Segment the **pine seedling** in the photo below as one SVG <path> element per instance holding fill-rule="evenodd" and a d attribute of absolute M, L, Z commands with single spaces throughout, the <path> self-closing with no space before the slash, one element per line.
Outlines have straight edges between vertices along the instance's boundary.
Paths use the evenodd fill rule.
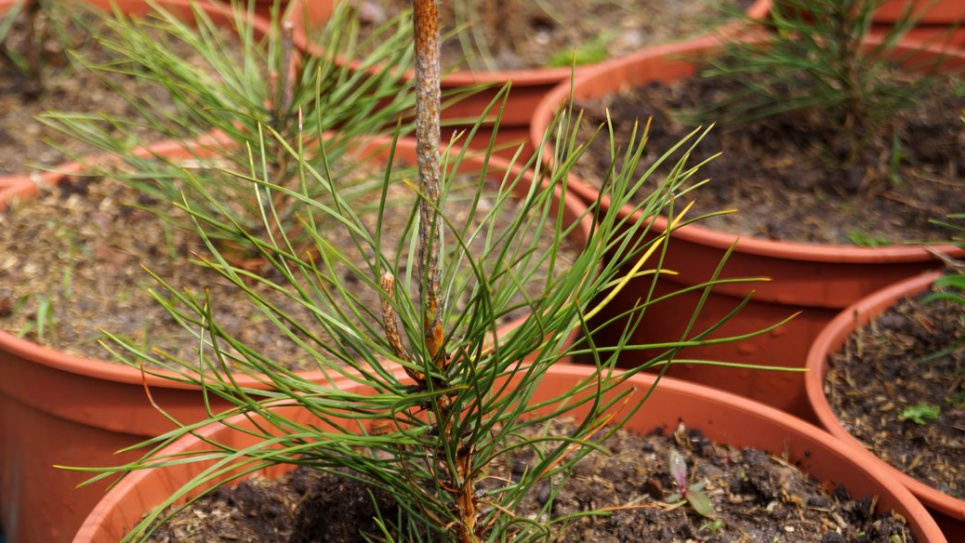
<path fill-rule="evenodd" d="M 163 203 L 149 210 L 185 229 L 195 225 L 169 213 L 166 204 L 187 198 L 203 208 L 206 200 L 184 179 L 188 174 L 201 185 L 215 187 L 219 200 L 237 208 L 234 219 L 259 238 L 278 238 L 283 228 L 296 244 L 305 244 L 309 236 L 294 219 L 304 207 L 284 193 L 297 189 L 298 167 L 278 141 L 294 142 L 311 135 L 324 133 L 329 140 L 324 152 L 318 145 L 307 145 L 302 156 L 315 169 L 335 174 L 354 168 L 341 158 L 356 140 L 394 128 L 414 100 L 403 84 L 401 74 L 413 61 L 398 21 L 388 23 L 387 32 L 360 62 L 394 66 L 397 70 L 370 72 L 337 64 L 332 55 L 303 55 L 294 48 L 294 26 L 276 2 L 268 27 L 255 25 L 254 2 L 233 0 L 224 21 L 193 4 L 190 14 L 175 13 L 149 1 L 153 11 L 145 18 L 131 18 L 118 11 L 105 18 L 106 30 L 97 39 L 119 59 L 108 64 L 96 65 L 79 58 L 129 102 L 140 118 L 132 121 L 106 115 L 57 113 L 45 115 L 43 121 L 105 152 L 107 156 L 88 161 L 87 175 L 110 175 L 136 187 L 146 199 Z M 357 25 L 342 1 L 316 39 L 327 49 L 353 59 L 358 50 Z M 257 253 L 249 239 L 237 237 L 227 225 L 209 224 L 208 235 L 243 261 Z M 149 142 L 160 139 L 184 142 L 186 157 L 170 158 L 156 154 Z M 253 190 L 250 180 L 223 174 L 221 170 L 252 173 L 281 187 L 278 191 Z M 176 105 L 173 111 L 158 107 L 154 96 L 160 91 Z M 139 82 L 134 90 L 111 82 L 117 74 Z M 170 43 L 183 43 L 196 54 L 185 57 L 172 51 Z M 265 215 L 278 216 L 270 228 L 257 232 Z M 311 186 L 309 194 L 316 197 L 322 190 Z M 279 137 L 264 137 L 270 129 Z"/>
<path fill-rule="evenodd" d="M 71 41 L 74 37 L 67 29 L 67 23 L 74 22 L 74 30 L 84 28 L 84 17 L 93 10 L 87 6 L 73 4 L 61 6 L 59 0 L 22 0 L 12 3 L 7 11 L 0 17 L 0 54 L 22 74 L 23 81 L 20 87 L 23 98 L 27 100 L 36 99 L 45 92 L 44 67 L 50 53 L 46 50 L 45 43 L 49 40 L 56 40 L 65 51 L 71 48 Z M 22 14 L 25 27 L 22 40 L 19 44 L 12 43 L 11 34 Z"/>
<path fill-rule="evenodd" d="M 23 94 L 29 97 L 36 97 L 43 87 L 41 59 L 42 37 L 38 29 L 38 16 L 41 11 L 41 0 L 24 0 L 12 6 L 0 21 L 0 50 L 9 61 L 20 68 L 27 75 L 29 83 L 25 84 Z M 7 39 L 16 19 L 22 11 L 26 15 L 27 33 L 24 42 L 24 50 L 21 55 L 10 48 Z"/>
<path fill-rule="evenodd" d="M 289 143 L 272 129 L 260 133 L 285 149 L 303 181 L 286 194 L 304 205 L 301 224 L 310 225 L 325 217 L 352 234 L 359 251 L 338 251 L 329 245 L 325 232 L 308 227 L 318 252 L 297 252 L 285 237 L 254 244 L 272 268 L 272 278 L 250 274 L 228 262 L 205 232 L 204 223 L 230 224 L 240 236 L 246 234 L 232 207 L 221 204 L 209 185 L 193 182 L 204 203 L 185 198 L 180 207 L 195 220 L 213 255 L 200 263 L 247 292 L 250 300 L 277 324 L 279 338 L 296 342 L 330 380 L 320 384 L 283 368 L 219 326 L 208 299 L 189 296 L 168 284 L 159 300 L 184 326 L 197 331 L 203 374 L 181 373 L 182 379 L 235 406 L 146 442 L 147 454 L 129 465 L 91 470 L 102 477 L 194 461 L 210 464 L 138 524 L 124 541 L 143 540 L 173 511 L 163 508 L 199 493 L 217 476 L 222 485 L 259 469 L 278 464 L 299 465 L 348 478 L 391 497 L 395 509 L 379 511 L 379 533 L 362 536 L 393 541 L 549 541 L 574 515 L 553 515 L 553 495 L 578 462 L 639 409 L 648 392 L 617 388 L 632 374 L 667 363 L 684 343 L 668 343 L 664 353 L 625 371 L 615 369 L 619 351 L 653 347 L 630 345 L 631 325 L 616 348 L 595 346 L 590 324 L 610 299 L 622 295 L 632 277 L 660 276 L 669 233 L 645 236 L 656 214 L 668 215 L 671 231 L 689 222 L 673 203 L 697 169 L 682 158 L 664 179 L 635 175 L 632 168 L 614 170 L 605 192 L 612 205 L 593 204 L 588 211 L 596 221 L 583 250 L 565 267 L 559 260 L 563 241 L 576 226 L 565 221 L 553 194 L 566 194 L 568 173 L 586 148 L 574 143 L 579 123 L 570 114 L 551 129 L 562 158 L 549 169 L 536 156 L 529 161 L 537 182 L 526 187 L 519 169 L 492 166 L 487 155 L 482 172 L 471 175 L 474 202 L 488 201 L 490 209 L 474 208 L 479 227 L 449 212 L 454 182 L 468 147 L 439 150 L 439 73 L 436 1 L 418 0 L 415 5 L 418 181 L 394 184 L 391 144 L 374 227 L 340 193 L 342 185 L 311 165 L 301 138 Z M 210 423 L 226 423 L 240 412 L 261 422 L 246 431 L 256 442 L 243 449 L 212 440 L 195 456 L 166 456 L 163 446 Z M 569 390 L 539 390 L 540 383 L 552 366 L 579 353 L 595 360 L 594 372 Z M 534 463 L 519 479 L 484 485 L 492 464 L 523 448 L 533 452 Z M 197 361 L 176 360 L 112 337 L 118 356 L 134 366 L 144 361 L 197 368 Z M 298 301 L 311 311 L 312 319 L 299 319 L 278 309 L 249 285 L 253 281 Z M 525 437 L 528 431 L 568 415 L 575 419 L 574 429 L 566 436 Z M 534 517 L 515 513 L 520 505 L 542 483 L 550 486 L 550 499 Z M 409 210 L 385 206 L 392 187 L 407 189 L 416 199 Z M 269 390 L 248 390 L 239 386 L 228 369 L 260 378 Z M 347 287 L 351 282 L 378 294 L 381 303 L 374 308 Z M 242 176 L 256 187 L 279 188 L 254 167 Z M 661 159 L 692 150 L 703 135 L 697 131 Z M 396 241 L 389 240 L 389 215 L 407 216 Z M 523 308 L 526 314 L 510 330 L 499 328 L 501 318 Z M 311 415 L 305 423 L 283 415 L 285 406 L 299 406 Z M 653 299 L 646 292 L 639 306 L 623 317 L 634 323 Z M 641 158 L 646 139 L 643 133 L 626 155 L 630 162 Z M 547 248 L 524 233 L 543 230 L 552 240 Z M 305 188 L 316 182 L 327 191 L 325 198 L 312 198 Z M 483 193 L 486 178 L 499 178 L 495 193 Z M 519 199 L 517 212 L 505 212 L 512 190 Z M 646 184 L 648 197 L 641 201 L 632 196 Z M 623 206 L 633 206 L 639 213 L 622 215 Z M 509 220 L 505 230 L 496 230 L 496 221 Z M 705 333 L 685 345 L 700 345 Z M 707 291 L 723 279 L 702 285 Z"/>
<path fill-rule="evenodd" d="M 920 403 L 903 408 L 898 415 L 898 421 L 909 421 L 922 426 L 937 422 L 941 413 L 941 406 L 927 403 Z"/>
<path fill-rule="evenodd" d="M 722 55 L 704 59 L 710 65 L 699 74 L 702 78 L 715 79 L 734 89 L 722 94 L 716 101 L 679 113 L 682 122 L 695 124 L 717 122 L 725 128 L 801 110 L 817 112 L 812 118 L 820 122 L 830 148 L 826 154 L 848 164 L 870 140 L 886 131 L 895 111 L 914 107 L 923 90 L 934 87 L 938 78 L 935 72 L 942 60 L 925 61 L 894 57 L 893 52 L 899 41 L 917 22 L 913 2 L 895 24 L 874 45 L 869 41 L 873 13 L 885 0 L 786 0 L 777 5 L 767 20 L 746 22 L 767 31 L 756 40 L 727 40 Z M 902 77 L 902 70 L 914 70 L 914 77 Z M 902 153 L 899 146 L 893 152 Z"/>

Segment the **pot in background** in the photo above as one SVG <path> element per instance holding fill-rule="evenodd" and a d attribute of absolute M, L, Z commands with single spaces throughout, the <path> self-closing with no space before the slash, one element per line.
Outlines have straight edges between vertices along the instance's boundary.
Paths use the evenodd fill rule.
<path fill-rule="evenodd" d="M 26 541 L 67 542 L 86 515 L 103 494 L 106 483 L 74 488 L 89 475 L 56 469 L 52 465 L 108 465 L 134 458 L 130 453 L 115 455 L 116 451 L 175 428 L 173 424 L 154 407 L 145 393 L 146 387 L 157 405 L 186 423 L 206 418 L 207 411 L 199 388 L 154 375 L 143 375 L 138 370 L 124 365 L 73 356 L 18 338 L 0 329 L 0 489 L 0 519 L 9 543 Z M 582 221 L 580 227 L 573 230 L 573 241 L 579 245 L 585 244 L 591 228 L 584 204 L 571 194 L 562 201 L 565 221 Z M 194 157 L 199 151 L 177 142 L 164 142 L 151 146 L 145 153 L 163 155 L 168 158 Z M 398 140 L 395 151 L 396 158 L 415 163 L 416 149 L 414 140 Z M 365 153 L 375 159 L 386 156 L 389 139 L 375 139 Z M 512 167 L 497 157 L 489 159 L 486 170 L 498 175 Z M 480 172 L 484 163 L 482 157 L 467 157 L 461 166 L 468 172 Z M 61 175 L 51 178 L 50 182 L 66 182 L 67 176 L 83 167 L 73 162 L 60 168 Z M 267 386 L 256 378 L 238 375 L 240 386 L 263 391 Z M 301 372 L 302 377 L 320 383 L 331 382 L 321 371 Z M 33 183 L 16 187 L 21 197 L 35 193 L 38 188 Z M 208 398 L 215 412 L 229 406 L 218 398 Z M 519 190 L 535 181 L 527 171 Z"/>
<path fill-rule="evenodd" d="M 806 392 L 811 407 L 815 413 L 819 425 L 829 432 L 851 451 L 852 457 L 887 474 L 908 488 L 930 510 L 949 541 L 965 541 L 965 501 L 941 492 L 913 478 L 879 458 L 849 433 L 834 413 L 823 390 L 828 368 L 828 357 L 840 349 L 850 335 L 890 308 L 902 298 L 915 295 L 928 290 L 941 273 L 936 272 L 913 277 L 889 286 L 863 298 L 838 314 L 817 336 L 807 356 Z"/>
<path fill-rule="evenodd" d="M 170 422 L 151 407 L 143 390 L 149 385 L 156 400 L 166 408 L 188 417 L 199 411 L 199 392 L 175 383 L 163 383 L 129 368 L 105 362 L 73 357 L 18 338 L 0 329 L 0 526 L 8 543 L 67 541 L 103 490 L 73 488 L 84 478 L 54 469 L 51 465 L 75 456 L 96 463 L 124 457 L 111 455 L 119 449 L 172 428 Z M 66 179 L 63 173 L 35 172 L 0 177 L 0 210 L 5 209 L 10 200 L 35 195 L 39 184 L 56 184 Z M 83 0 L 86 5 L 106 11 L 117 9 L 130 16 L 143 17 L 154 9 L 145 0 Z M 198 4 L 218 25 L 234 22 L 234 12 L 227 5 L 204 2 Z M 187 21 L 194 17 L 190 0 L 156 0 L 157 4 Z M 256 32 L 265 33 L 271 28 L 267 21 L 256 18 L 251 22 Z M 17 0 L 0 0 L 0 16 L 12 8 Z M 74 171 L 78 165 L 67 165 L 63 170 Z"/>
<path fill-rule="evenodd" d="M 510 159 L 521 144 L 524 148 L 522 160 L 528 159 L 536 149 L 529 140 L 529 127 L 534 110 L 546 94 L 559 84 L 569 80 L 572 74 L 571 67 L 557 68 L 536 68 L 485 72 L 455 71 L 443 77 L 441 84 L 442 92 L 466 92 L 471 89 L 480 89 L 446 108 L 442 111 L 442 141 L 447 142 L 453 135 L 470 129 L 506 85 L 511 82 L 512 86 L 496 134 L 496 142 L 502 149 L 500 155 Z M 291 15 L 296 29 L 295 42 L 298 47 L 315 55 L 324 54 L 309 38 L 310 28 L 323 25 L 332 12 L 333 0 L 294 0 Z M 490 115 L 490 120 L 482 125 L 471 143 L 474 148 L 483 149 L 487 146 L 494 131 L 493 119 L 501 104 L 497 103 Z M 768 16 L 773 0 L 753 0 L 745 12 L 749 17 L 760 18 Z M 741 22 L 736 22 L 716 31 L 724 35 L 740 32 Z M 592 65 L 575 67 L 578 75 L 590 69 Z M 410 71 L 405 76 L 414 81 L 414 72 Z M 348 64 L 358 66 L 358 60 Z"/>
<path fill-rule="evenodd" d="M 885 0 L 872 17 L 872 35 L 885 35 L 894 23 L 900 20 L 910 4 L 915 4 L 910 16 L 917 18 L 917 24 L 904 35 L 903 39 L 915 40 L 927 45 L 939 45 L 950 48 L 965 48 L 965 30 L 962 26 L 965 22 L 965 3 L 958 0 Z"/>
<path fill-rule="evenodd" d="M 884 23 L 890 24 L 899 21 L 908 9 L 910 4 L 914 4 L 910 16 L 917 18 L 917 23 L 921 25 L 957 25 L 965 22 L 965 4 L 959 0 L 885 0 L 875 12 L 872 18 L 873 23 L 879 24 Z"/>
<path fill-rule="evenodd" d="M 894 245 L 877 248 L 810 244 L 744 237 L 706 228 L 697 223 L 674 230 L 664 264 L 678 275 L 663 275 L 657 286 L 658 295 L 709 280 L 728 248 L 737 243 L 723 270 L 720 278 L 769 277 L 771 281 L 717 285 L 708 298 L 693 330 L 704 330 L 735 309 L 746 295 L 753 292 L 753 300 L 711 337 L 746 334 L 777 323 L 798 312 L 797 318 L 766 334 L 738 342 L 683 349 L 677 358 L 714 360 L 791 368 L 797 372 L 784 372 L 723 368 L 692 364 L 674 364 L 667 374 L 739 394 L 814 421 L 806 399 L 803 372 L 807 352 L 817 334 L 840 310 L 877 289 L 943 264 L 921 246 Z M 574 99 L 596 99 L 626 86 L 639 86 L 654 82 L 665 83 L 694 76 L 696 69 L 691 59 L 720 52 L 720 39 L 708 38 L 699 41 L 662 46 L 607 63 L 595 69 L 577 75 L 571 86 Z M 631 342 L 645 344 L 679 340 L 701 295 L 697 292 L 649 307 Z M 538 146 L 555 115 L 570 98 L 570 83 L 557 86 L 537 107 L 531 128 L 531 143 Z M 943 50 L 901 44 L 894 53 L 910 64 L 945 54 Z M 619 297 L 598 320 L 602 323 L 635 305 L 637 300 L 629 295 Z M 597 197 L 597 189 L 576 177 L 571 177 L 571 189 L 587 201 Z M 597 337 L 604 344 L 613 344 L 622 329 L 619 323 Z M 952 68 L 965 66 L 965 52 L 948 52 L 948 63 Z M 667 230 L 667 218 L 660 216 L 652 226 L 657 233 Z M 646 277 L 635 280 L 634 289 L 649 289 L 652 280 Z M 957 256 L 965 253 L 952 246 L 942 246 L 935 249 Z M 553 151 L 548 146 L 542 150 L 544 161 L 552 161 Z M 636 355 L 628 355 L 620 364 L 635 364 Z"/>

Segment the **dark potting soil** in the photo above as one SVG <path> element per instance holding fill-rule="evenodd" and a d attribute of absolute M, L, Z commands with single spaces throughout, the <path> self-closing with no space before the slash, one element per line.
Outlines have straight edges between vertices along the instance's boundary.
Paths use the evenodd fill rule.
<path fill-rule="evenodd" d="M 783 459 L 755 449 L 740 449 L 711 442 L 698 431 L 681 426 L 642 437 L 622 430 L 603 442 L 609 453 L 593 452 L 579 462 L 572 477 L 562 488 L 551 511 L 555 517 L 603 508 L 614 508 L 609 515 L 581 517 L 567 524 L 554 540 L 571 542 L 644 542 L 657 541 L 746 542 L 807 541 L 827 543 L 851 541 L 874 542 L 913 541 L 910 531 L 900 516 L 876 510 L 874 497 L 849 497 L 845 488 L 827 489 Z M 191 543 L 229 540 L 277 543 L 362 542 L 361 532 L 379 541 L 380 531 L 371 519 L 375 509 L 363 486 L 345 479 L 300 468 L 291 475 L 272 482 L 259 477 L 245 481 L 233 488 L 216 489 L 155 531 L 152 541 Z M 669 451 L 676 450 L 685 458 L 690 483 L 703 482 L 714 507 L 714 519 L 699 516 L 690 506 L 666 503 L 678 489 L 668 470 Z M 508 480 L 524 472 L 534 455 L 531 449 L 521 449 L 490 469 L 488 481 Z M 546 502 L 546 494 L 539 491 L 527 497 L 515 515 L 535 514 Z M 398 508 L 385 496 L 376 494 L 378 509 L 386 518 L 393 518 Z M 565 433 L 568 426 L 555 422 L 551 432 Z"/>
<path fill-rule="evenodd" d="M 727 12 L 749 7 L 753 0 L 596 0 L 588 2 L 557 0 L 478 0 L 473 2 L 457 1 L 439 2 L 441 31 L 445 34 L 464 27 L 461 37 L 449 36 L 442 45 L 442 68 L 478 71 L 505 70 L 546 67 L 570 67 L 575 50 L 578 64 L 594 63 L 633 52 L 646 46 L 680 40 L 711 32 L 734 15 Z M 377 25 L 412 8 L 410 0 L 361 0 L 359 14 L 367 25 L 363 30 L 370 32 Z"/>
<path fill-rule="evenodd" d="M 172 297 L 142 269 L 142 265 L 176 288 L 200 297 L 210 291 L 214 320 L 222 329 L 281 365 L 296 369 L 315 369 L 316 363 L 293 341 L 285 336 L 248 298 L 245 292 L 214 272 L 190 263 L 188 259 L 211 254 L 194 231 L 174 227 L 147 210 L 154 210 L 175 220 L 184 214 L 171 206 L 150 199 L 127 185 L 110 178 L 78 178 L 57 187 L 42 187 L 40 196 L 14 202 L 0 216 L 0 328 L 71 354 L 99 358 L 111 356 L 99 343 L 102 329 L 144 348 L 159 347 L 187 362 L 196 361 L 197 339 L 170 316 L 148 293 L 148 288 L 159 292 L 166 300 Z M 389 193 L 389 208 L 383 228 L 383 248 L 388 253 L 405 228 L 415 194 L 402 183 L 395 183 Z M 460 178 L 445 211 L 452 224 L 464 224 L 471 207 L 466 191 L 474 190 L 475 177 Z M 248 286 L 307 326 L 315 320 L 306 307 L 261 285 Z M 368 308 L 379 308 L 379 296 L 344 266 L 334 271 Z M 337 249 L 352 255 L 356 245 L 345 227 L 322 227 L 328 242 Z M 482 215 L 492 209 L 497 179 L 490 179 L 486 195 L 477 204 L 473 224 L 478 226 Z M 376 204 L 363 199 L 353 202 L 371 232 L 375 232 Z M 496 237 L 508 227 L 508 218 L 518 213 L 519 203 L 509 198 L 493 232 Z M 560 256 L 557 270 L 565 269 L 576 256 L 577 247 L 567 241 Z M 279 283 L 281 276 L 266 266 L 256 271 Z M 482 236 L 476 236 L 472 254 L 481 254 Z M 547 250 L 552 239 L 541 237 L 542 250 Z M 403 211 L 392 213 L 392 205 L 402 206 Z M 518 311 L 505 317 L 509 319 L 523 315 Z M 400 278 L 405 270 L 395 270 Z"/>
<path fill-rule="evenodd" d="M 125 91 L 150 100 L 159 111 L 175 111 L 166 91 L 138 83 L 134 78 L 112 74 L 106 77 L 85 68 L 70 55 L 78 55 L 95 65 L 107 64 L 118 57 L 98 42 L 98 36 L 111 36 L 100 15 L 90 13 L 72 2 L 63 6 L 52 5 L 51 10 L 42 10 L 37 19 L 37 35 L 43 38 L 39 46 L 42 69 L 41 87 L 37 88 L 32 78 L 10 59 L 27 56 L 28 27 L 26 14 L 22 12 L 17 16 L 10 32 L 0 48 L 0 165 L 0 173 L 25 173 L 37 168 L 54 166 L 96 150 L 37 120 L 37 116 L 48 111 L 95 114 L 138 120 L 141 115 L 110 84 L 116 85 Z M 199 58 L 194 49 L 179 41 L 168 39 L 170 48 L 185 59 Z M 129 127 L 149 141 L 156 138 L 150 132 Z"/>
<path fill-rule="evenodd" d="M 965 324 L 962 307 L 948 301 L 922 302 L 922 295 L 903 299 L 867 326 L 850 336 L 842 349 L 830 357 L 824 391 L 836 415 L 851 434 L 885 461 L 911 476 L 940 491 L 965 500 Z M 934 419 L 924 418 L 916 422 L 908 410 L 927 406 L 937 407 L 939 411 Z"/>
<path fill-rule="evenodd" d="M 702 226 L 759 238 L 831 244 L 877 245 L 949 239 L 948 230 L 928 222 L 965 208 L 965 127 L 958 115 L 965 110 L 965 97 L 947 92 L 952 84 L 946 81 L 919 95 L 917 109 L 896 112 L 886 129 L 876 135 L 854 160 L 843 167 L 835 165 L 848 145 L 828 136 L 827 121 L 820 112 L 797 111 L 736 127 L 716 125 L 697 148 L 688 164 L 694 165 L 718 152 L 722 154 L 700 168 L 694 180 L 711 180 L 685 198 L 697 201 L 689 217 L 725 210 L 739 211 L 701 221 Z M 642 126 L 652 117 L 647 145 L 638 174 L 695 128 L 678 122 L 678 111 L 694 108 L 720 98 L 733 90 L 719 81 L 696 77 L 667 85 L 654 84 L 621 90 L 598 100 L 580 100 L 576 106 L 585 110 L 585 136 L 605 121 L 607 109 L 612 119 L 617 148 L 626 149 L 636 121 Z M 597 137 L 577 167 L 579 176 L 597 186 L 610 165 L 610 150 L 606 137 Z M 900 134 L 901 161 L 896 166 L 891 160 L 895 133 Z"/>

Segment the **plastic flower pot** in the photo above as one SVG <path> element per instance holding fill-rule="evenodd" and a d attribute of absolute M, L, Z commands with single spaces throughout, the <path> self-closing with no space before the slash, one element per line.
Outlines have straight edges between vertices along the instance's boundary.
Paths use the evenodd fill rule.
<path fill-rule="evenodd" d="M 895 22 L 900 21 L 911 3 L 916 5 L 911 12 L 911 16 L 917 19 L 917 24 L 904 35 L 903 39 L 915 40 L 924 44 L 935 45 L 951 48 L 962 48 L 965 44 L 965 28 L 961 28 L 965 20 L 965 3 L 958 0 L 887 0 L 874 12 L 873 19 L 872 35 L 885 35 Z"/>
<path fill-rule="evenodd" d="M 875 12 L 872 19 L 874 23 L 894 23 L 900 20 L 908 10 L 909 5 L 914 5 L 910 12 L 920 25 L 956 25 L 965 22 L 965 4 L 958 0 L 885 0 Z"/>
<path fill-rule="evenodd" d="M 822 331 L 815 340 L 808 354 L 806 384 L 807 397 L 820 425 L 851 450 L 851 456 L 887 474 L 911 490 L 933 514 L 949 541 L 965 541 L 965 501 L 941 492 L 914 478 L 887 463 L 863 446 L 855 437 L 851 435 L 834 413 L 824 391 L 824 384 L 828 369 L 828 357 L 839 349 L 851 334 L 891 307 L 902 298 L 915 295 L 928 289 L 941 273 L 928 273 L 902 281 L 873 293 L 840 312 Z"/>
<path fill-rule="evenodd" d="M 72 490 L 80 479 L 54 470 L 51 463 L 75 456 L 97 463 L 109 459 L 114 451 L 168 428 L 168 422 L 148 405 L 143 388 L 156 380 L 142 378 L 138 372 L 105 362 L 81 359 L 48 349 L 0 331 L 0 524 L 8 543 L 27 541 L 66 541 L 99 496 L 98 492 Z M 34 172 L 0 177 L 0 211 L 12 200 L 36 193 L 38 184 L 56 184 L 65 177 L 60 173 Z M 185 416 L 198 410 L 198 392 L 173 383 L 153 391 L 161 404 Z M 107 11 L 115 9 L 134 17 L 146 16 L 154 8 L 143 0 L 85 0 L 83 4 Z M 234 12 L 226 5 L 201 2 L 199 6 L 218 24 L 234 22 Z M 189 21 L 193 18 L 192 2 L 185 0 L 158 0 L 156 4 Z M 270 28 L 268 22 L 256 18 L 252 23 L 257 32 L 265 33 Z M 0 0 L 0 16 L 17 4 L 16 0 Z"/>
<path fill-rule="evenodd" d="M 483 89 L 442 110 L 443 141 L 447 141 L 452 134 L 469 130 L 506 84 L 512 82 L 511 93 L 506 101 L 497 132 L 497 143 L 509 147 L 502 153 L 510 158 L 520 145 L 525 145 L 525 158 L 535 150 L 528 138 L 530 122 L 535 109 L 545 95 L 557 85 L 570 79 L 572 72 L 570 67 L 557 68 L 538 68 L 484 72 L 456 71 L 445 76 L 441 83 L 443 92 L 479 88 Z M 297 46 L 313 54 L 325 54 L 307 39 L 306 32 L 314 25 L 319 25 L 332 14 L 333 0 L 297 0 L 291 13 L 296 29 L 295 41 Z M 748 17 L 764 18 L 771 10 L 772 0 L 754 0 L 746 10 Z M 480 148 L 488 144 L 494 128 L 491 123 L 482 126 L 471 144 Z M 721 34 L 737 33 L 741 28 L 740 22 L 736 22 L 716 31 Z M 576 66 L 577 75 L 591 69 L 592 65 Z M 408 79 L 414 79 L 414 73 L 410 71 L 407 75 Z M 490 114 L 495 115 L 498 105 Z M 356 67 L 359 62 L 352 62 Z"/>
<path fill-rule="evenodd" d="M 736 243 L 736 248 L 724 268 L 721 278 L 770 277 L 769 281 L 715 286 L 693 330 L 703 330 L 734 309 L 747 293 L 754 292 L 753 300 L 719 330 L 718 335 L 744 334 L 770 326 L 800 311 L 796 318 L 772 332 L 740 342 L 683 349 L 678 358 L 715 360 L 803 369 L 808 348 L 820 331 L 840 310 L 868 294 L 893 282 L 942 266 L 924 247 L 899 245 L 876 248 L 813 244 L 742 237 L 704 227 L 697 223 L 673 231 L 665 266 L 679 275 L 663 277 L 657 291 L 665 292 L 708 281 L 726 251 Z M 720 51 L 720 41 L 711 37 L 700 41 L 654 48 L 577 75 L 571 87 L 574 99 L 590 99 L 604 96 L 623 87 L 673 81 L 693 76 L 696 67 L 687 59 Z M 720 368 L 680 363 L 671 368 L 668 375 L 718 387 L 813 420 L 806 401 L 803 373 Z M 640 344 L 678 340 L 701 293 L 694 293 L 648 309 L 633 341 Z M 537 107 L 531 128 L 531 141 L 537 146 L 558 110 L 571 99 L 569 83 L 556 87 Z M 908 62 L 916 62 L 944 53 L 936 48 L 919 49 L 913 46 L 899 46 L 895 52 Z M 578 178 L 571 179 L 573 191 L 590 200 L 597 197 L 597 189 Z M 633 296 L 620 296 L 610 316 L 637 303 Z M 965 65 L 965 53 L 949 52 L 947 61 L 952 67 Z M 652 225 L 657 232 L 666 230 L 667 220 L 661 216 Z M 964 254 L 950 245 L 934 248 L 950 254 Z M 551 161 L 553 151 L 548 146 L 542 150 L 544 160 Z M 639 289 L 650 288 L 649 278 L 638 280 Z M 605 333 L 599 335 L 604 344 L 615 340 Z M 634 357 L 627 357 L 626 364 L 634 364 Z"/>
<path fill-rule="evenodd" d="M 816 427 L 764 405 L 710 388 L 664 377 L 643 407 L 629 421 L 626 428 L 644 434 L 659 426 L 673 428 L 681 419 L 715 441 L 741 447 L 752 447 L 788 455 L 788 461 L 829 485 L 843 484 L 852 496 L 877 496 L 877 511 L 895 511 L 907 519 L 917 541 L 940 542 L 946 540 L 925 509 L 906 488 L 881 472 L 869 467 L 839 442 Z M 201 464 L 181 464 L 169 468 L 144 470 L 130 474 L 111 490 L 90 514 L 74 539 L 74 543 L 114 543 L 124 536 L 145 511 L 159 503 L 205 467 Z M 590 375 L 593 369 L 574 364 L 556 364 L 549 370 L 535 394 L 534 401 L 548 400 L 563 390 L 571 389 L 577 381 Z M 240 448 L 250 444 L 250 435 L 219 425 L 204 427 L 203 435 Z M 634 399 L 647 392 L 656 377 L 649 374 L 638 374 L 622 385 L 635 388 Z M 174 442 L 166 453 L 205 449 L 205 444 L 192 435 Z M 284 408 L 284 416 L 307 419 L 307 413 L 296 408 Z M 232 421 L 243 428 L 253 423 L 241 417 Z M 277 475 L 282 469 L 273 469 L 267 476 Z"/>
<path fill-rule="evenodd" d="M 42 177 L 39 175 L 32 177 L 25 175 L 13 174 L 9 175 L 0 176 L 0 213 L 6 208 L 6 203 L 15 198 L 35 192 L 35 184 Z M 51 174 L 50 177 L 55 178 L 56 176 Z"/>
<path fill-rule="evenodd" d="M 128 366 L 68 355 L 0 331 L 0 506 L 3 527 L 10 543 L 25 541 L 67 542 L 102 494 L 106 485 L 73 488 L 87 476 L 53 468 L 53 464 L 84 465 L 109 465 L 132 458 L 131 454 L 114 455 L 115 451 L 172 429 L 174 425 L 152 405 L 144 390 L 148 388 L 157 405 L 181 420 L 189 422 L 202 419 L 207 415 L 200 389 L 153 375 L 146 375 Z M 590 223 L 585 216 L 586 206 L 571 194 L 562 199 L 564 221 L 582 221 L 581 227 L 573 230 L 573 241 L 580 247 L 589 236 Z M 194 156 L 181 143 L 165 142 L 152 146 L 148 152 L 171 158 Z M 415 164 L 416 153 L 414 140 L 399 140 L 395 157 Z M 371 143 L 371 157 L 376 160 L 385 154 L 389 140 L 377 139 Z M 237 376 L 240 386 L 264 390 L 267 386 L 251 376 Z M 482 167 L 482 157 L 468 158 L 461 165 L 466 172 L 478 172 Z M 508 170 L 510 164 L 492 157 L 487 169 L 495 175 Z M 304 372 L 302 377 L 321 383 L 329 381 L 320 371 Z M 18 188 L 20 197 L 36 191 L 36 184 Z M 81 167 L 71 163 L 59 169 L 66 174 Z M 219 410 L 227 406 L 212 399 L 212 409 Z M 532 175 L 527 172 L 525 179 L 532 184 Z"/>

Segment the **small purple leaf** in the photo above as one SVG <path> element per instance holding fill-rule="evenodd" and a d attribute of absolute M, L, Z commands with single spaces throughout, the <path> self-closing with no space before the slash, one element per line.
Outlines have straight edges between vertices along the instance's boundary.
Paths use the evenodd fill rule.
<path fill-rule="evenodd" d="M 682 493 L 686 493 L 687 487 L 687 467 L 686 462 L 682 455 L 675 449 L 670 451 L 669 458 L 669 471 Z"/>

